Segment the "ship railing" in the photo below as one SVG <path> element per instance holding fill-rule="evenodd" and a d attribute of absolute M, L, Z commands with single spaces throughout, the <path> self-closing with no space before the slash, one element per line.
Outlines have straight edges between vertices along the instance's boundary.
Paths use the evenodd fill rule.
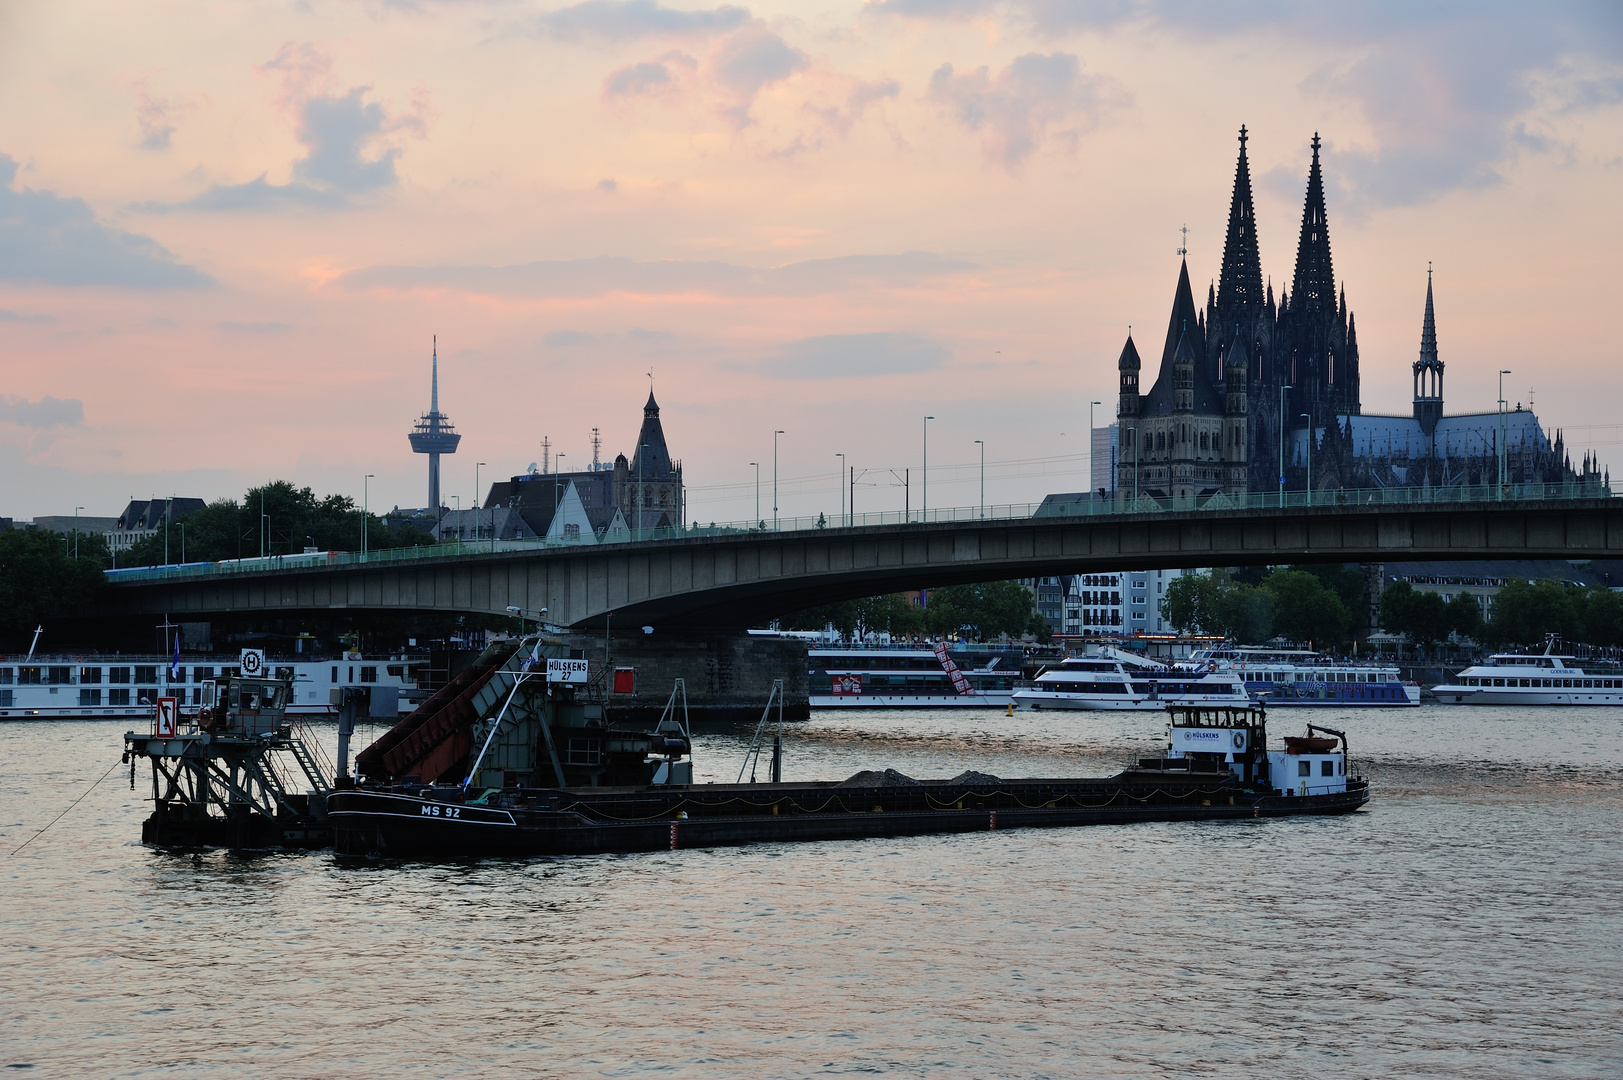
<path fill-rule="evenodd" d="M 783 517 L 768 521 L 696 522 L 690 526 L 636 529 L 577 540 L 551 537 L 463 540 L 365 552 L 330 551 L 311 554 L 106 570 L 107 579 L 114 584 L 275 570 L 298 570 L 487 554 L 509 554 L 683 539 L 826 531 L 830 529 L 966 523 L 981 521 L 1037 520 L 1132 516 L 1167 513 L 1240 513 L 1279 509 L 1343 508 L 1583 501 L 1616 498 L 1604 482 L 1572 482 L 1487 485 L 1417 488 L 1338 489 L 1314 491 L 1220 493 L 1206 496 L 1154 496 L 1121 492 L 1103 496 L 1080 495 L 1073 499 L 1051 498 L 1040 503 L 1025 503 Z"/>

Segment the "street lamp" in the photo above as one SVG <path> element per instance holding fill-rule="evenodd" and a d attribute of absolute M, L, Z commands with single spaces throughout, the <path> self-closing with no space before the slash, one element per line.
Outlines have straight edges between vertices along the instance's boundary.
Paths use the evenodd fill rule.
<path fill-rule="evenodd" d="M 755 468 L 755 527 L 763 523 L 760 514 L 760 487 L 759 464 L 753 461 L 748 464 Z"/>
<path fill-rule="evenodd" d="M 77 560 L 79 556 L 78 547 L 77 524 L 79 516 L 79 512 L 85 508 L 81 506 L 75 506 L 74 530 L 73 545 L 74 555 L 74 559 Z"/>
<path fill-rule="evenodd" d="M 1136 436 L 1138 431 L 1137 426 L 1129 426 L 1125 429 L 1131 433 L 1131 442 L 1133 450 L 1133 508 L 1136 513 L 1139 497 L 1139 444 Z"/>
<path fill-rule="evenodd" d="M 1091 496 L 1093 488 L 1092 479 L 1093 454 L 1094 422 L 1094 407 L 1103 404 L 1098 401 L 1089 401 L 1089 421 L 1087 445 L 1088 449 L 1088 471 L 1090 500 L 1089 504 L 1091 513 L 1092 501 Z"/>
<path fill-rule="evenodd" d="M 1308 422 L 1306 434 L 1307 442 L 1306 460 L 1307 470 L 1307 505 L 1311 507 L 1313 503 L 1311 460 L 1315 434 L 1311 415 L 1303 412 L 1300 417 Z"/>
<path fill-rule="evenodd" d="M 457 522 L 457 543 L 460 548 L 463 539 L 464 525 L 460 510 L 460 494 L 455 492 L 454 496 Z"/>
<path fill-rule="evenodd" d="M 1508 481 L 1508 469 L 1506 439 L 1505 397 L 1503 393 L 1503 376 L 1512 372 L 1508 369 L 1501 369 L 1499 373 L 1498 422 L 1498 478 L 1496 501 L 1503 501 L 1505 489 Z"/>
<path fill-rule="evenodd" d="M 1278 414 L 1279 434 L 1279 507 L 1283 509 L 1285 502 L 1285 480 L 1284 447 L 1285 440 L 1284 405 L 1286 391 L 1294 388 L 1287 384 L 1280 387 L 1280 405 Z"/>
<path fill-rule="evenodd" d="M 839 458 L 839 523 L 846 524 L 846 456 L 836 452 L 835 458 Z"/>
<path fill-rule="evenodd" d="M 488 463 L 476 462 L 476 470 L 475 499 L 476 511 L 475 550 L 480 539 L 481 529 L 482 505 L 483 501 L 480 497 L 479 468 Z"/>
<path fill-rule="evenodd" d="M 376 474 L 365 474 L 363 481 L 363 516 L 361 540 L 361 554 L 364 562 L 368 549 L 369 517 L 369 481 Z"/>
<path fill-rule="evenodd" d="M 979 518 L 984 519 L 985 515 L 984 484 L 985 448 L 985 444 L 983 440 L 978 439 L 973 442 L 980 447 L 980 495 Z"/>
<path fill-rule="evenodd" d="M 774 451 L 773 474 L 773 501 L 774 519 L 773 528 L 776 532 L 779 527 L 778 470 L 778 436 L 787 432 L 780 429 L 774 431 L 773 447 Z"/>
<path fill-rule="evenodd" d="M 554 464 L 553 469 L 555 480 L 554 519 L 557 515 L 559 504 L 559 490 L 560 478 L 563 470 L 562 459 L 567 455 L 563 452 L 559 452 L 554 457 Z M 562 534 L 560 525 L 559 533 L 561 538 Z"/>
<path fill-rule="evenodd" d="M 928 444 L 928 422 L 935 417 L 926 415 L 923 419 L 923 479 L 921 497 L 921 523 L 928 523 L 928 456 L 927 452 Z"/>

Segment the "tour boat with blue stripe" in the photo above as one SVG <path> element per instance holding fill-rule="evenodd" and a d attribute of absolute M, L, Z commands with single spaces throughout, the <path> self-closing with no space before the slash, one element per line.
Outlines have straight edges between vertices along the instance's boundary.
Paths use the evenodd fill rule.
<path fill-rule="evenodd" d="M 1396 665 L 1328 659 L 1313 651 L 1225 645 L 1198 650 L 1180 665 L 1187 671 L 1229 672 L 1240 678 L 1249 694 L 1271 706 L 1332 707 L 1367 706 L 1418 706 L 1421 690 L 1419 684 L 1404 681 Z"/>
<path fill-rule="evenodd" d="M 1084 656 L 1068 658 L 1038 675 L 1032 683 L 1012 694 L 1015 708 L 1039 710 L 1159 711 L 1171 706 L 1249 705 L 1252 701 L 1243 682 L 1233 673 L 1220 671 L 1193 671 L 1173 666 L 1123 650 L 1107 647 Z"/>

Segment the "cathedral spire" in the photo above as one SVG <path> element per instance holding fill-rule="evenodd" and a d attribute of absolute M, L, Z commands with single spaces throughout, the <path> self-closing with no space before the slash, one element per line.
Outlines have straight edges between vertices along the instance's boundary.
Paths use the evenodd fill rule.
<path fill-rule="evenodd" d="M 1432 285 L 1432 271 L 1428 265 L 1428 282 L 1419 359 L 1423 361 L 1430 360 L 1434 362 L 1438 361 L 1438 351 Z"/>
<path fill-rule="evenodd" d="M 1316 132 L 1312 141 L 1312 160 L 1307 188 L 1292 291 L 1297 307 L 1310 311 L 1324 308 L 1335 303 L 1335 281 L 1328 235 L 1323 182 L 1319 155 L 1320 137 Z"/>
<path fill-rule="evenodd" d="M 1251 181 L 1246 146 L 1248 135 L 1243 124 L 1238 135 L 1240 146 L 1231 201 L 1222 265 L 1217 291 L 1218 304 L 1225 313 L 1232 313 L 1236 308 L 1260 306 L 1264 297 L 1254 215 Z"/>

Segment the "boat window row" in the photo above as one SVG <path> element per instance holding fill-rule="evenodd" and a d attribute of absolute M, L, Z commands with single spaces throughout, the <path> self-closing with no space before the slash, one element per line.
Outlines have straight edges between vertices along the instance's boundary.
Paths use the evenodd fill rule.
<path fill-rule="evenodd" d="M 1328 671 L 1282 672 L 1268 671 L 1270 672 L 1246 672 L 1248 681 L 1277 682 L 1303 681 L 1324 682 L 1381 683 L 1395 681 L 1395 672 L 1365 671 Z"/>
<path fill-rule="evenodd" d="M 1576 689 L 1623 689 L 1623 679 L 1577 678 L 1549 678 L 1481 677 L 1471 676 L 1462 678 L 1463 685 L 1481 687 Z"/>
<path fill-rule="evenodd" d="M 136 686 L 178 685 L 188 682 L 188 667 L 182 666 L 172 675 L 167 665 L 115 665 L 111 666 L 23 665 L 18 667 L 0 666 L 0 686 L 21 685 L 70 685 L 93 686 L 104 684 L 132 684 Z M 197 684 L 208 683 L 216 678 L 240 674 L 236 666 L 190 666 L 190 681 Z M 348 681 L 356 681 L 357 672 L 361 683 L 379 682 L 379 667 L 372 665 L 348 665 Z M 386 665 L 387 674 L 392 678 L 405 678 L 407 667 L 403 665 Z M 277 678 L 294 679 L 293 667 L 277 667 Z M 338 683 L 341 667 L 334 664 L 331 668 L 331 682 Z"/>
<path fill-rule="evenodd" d="M 1322 760 L 1320 764 L 1320 775 L 1327 777 L 1337 775 L 1336 767 L 1337 762 L 1330 760 Z M 1309 777 L 1313 775 L 1311 761 L 1298 761 L 1298 777 Z M 1345 759 L 1340 761 L 1341 774 L 1345 776 Z"/>

